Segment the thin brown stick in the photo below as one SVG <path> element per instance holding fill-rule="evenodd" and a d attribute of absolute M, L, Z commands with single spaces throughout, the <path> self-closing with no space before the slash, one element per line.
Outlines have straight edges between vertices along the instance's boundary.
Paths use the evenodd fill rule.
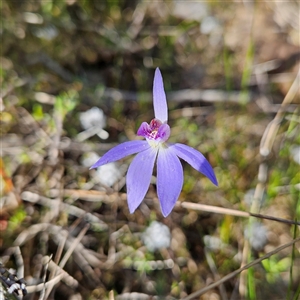
<path fill-rule="evenodd" d="M 183 202 L 180 204 L 182 208 L 196 210 L 203 211 L 221 214 L 247 218 L 252 217 L 254 217 L 262 219 L 266 219 L 274 221 L 288 224 L 293 225 L 300 225 L 300 221 L 296 221 L 284 219 L 266 215 L 261 214 L 242 211 L 220 207 L 213 206 L 196 203 L 187 202 Z"/>
<path fill-rule="evenodd" d="M 87 231 L 90 227 L 89 223 L 88 225 L 87 223 L 84 228 L 83 228 L 79 234 L 74 240 L 72 244 L 65 254 L 61 261 L 60 260 L 59 267 L 63 268 L 65 265 L 67 261 L 76 247 L 77 247 L 81 240 L 83 238 Z"/>
<path fill-rule="evenodd" d="M 46 287 L 45 284 L 46 280 L 46 276 L 49 264 L 50 260 L 51 262 L 52 256 L 51 254 L 50 256 L 46 262 L 44 264 L 44 272 L 43 279 L 44 287 L 41 291 L 40 295 L 39 300 L 47 299 L 47 294 L 45 298 Z"/>
<path fill-rule="evenodd" d="M 45 288 L 47 289 L 49 287 L 53 285 L 53 286 L 62 280 L 63 277 L 67 275 L 65 273 L 61 273 L 59 274 L 51 280 L 45 283 L 43 283 L 36 285 L 31 286 L 27 286 L 27 293 L 30 294 L 36 292 L 41 291 Z"/>
<path fill-rule="evenodd" d="M 259 258 L 240 268 L 229 274 L 225 276 L 221 279 L 214 283 L 204 288 L 193 293 L 186 297 L 181 299 L 182 300 L 190 300 L 200 296 L 204 294 L 208 291 L 219 286 L 221 284 L 231 279 L 239 274 L 243 271 L 249 269 L 249 268 L 254 266 L 264 260 L 267 259 L 273 255 L 293 245 L 298 242 L 300 242 L 300 237 L 297 238 L 281 246 Z"/>

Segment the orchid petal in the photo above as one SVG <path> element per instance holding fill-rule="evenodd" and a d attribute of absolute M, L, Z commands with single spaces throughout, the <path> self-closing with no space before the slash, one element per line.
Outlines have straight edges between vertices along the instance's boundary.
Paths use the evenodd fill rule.
<path fill-rule="evenodd" d="M 111 149 L 106 153 L 92 166 L 89 168 L 91 169 L 99 167 L 108 163 L 116 161 L 125 157 L 129 155 L 137 153 L 146 150 L 150 147 L 147 141 L 135 140 L 137 141 L 131 141 L 125 142 Z"/>
<path fill-rule="evenodd" d="M 183 169 L 180 161 L 173 151 L 169 151 L 169 147 L 165 149 L 160 149 L 158 154 L 157 163 L 157 189 L 158 197 L 160 202 L 162 213 L 164 217 L 168 216 L 172 210 L 180 194 L 183 184 Z"/>
<path fill-rule="evenodd" d="M 173 145 L 169 146 L 169 149 L 182 159 L 186 161 L 188 163 L 194 168 L 206 176 L 217 186 L 218 186 L 218 182 L 214 173 L 214 171 L 210 164 L 204 156 L 198 151 L 186 145 L 177 143 Z"/>
<path fill-rule="evenodd" d="M 127 199 L 130 213 L 133 213 L 140 204 L 144 198 L 147 192 L 149 187 L 154 165 L 158 149 L 150 148 L 142 152 L 141 152 L 134 158 L 129 167 L 126 179 L 127 189 Z"/>
<path fill-rule="evenodd" d="M 160 68 L 156 68 L 154 77 L 153 88 L 153 98 L 154 112 L 155 118 L 159 119 L 162 123 L 166 123 L 168 119 L 168 110 L 165 92 L 164 89 L 163 81 L 161 73 L 159 69 Z"/>
<path fill-rule="evenodd" d="M 137 132 L 137 135 L 140 136 L 146 137 L 150 134 L 148 133 L 151 133 L 151 129 L 150 125 L 146 122 L 143 122 L 140 126 Z"/>
<path fill-rule="evenodd" d="M 171 129 L 170 131 L 170 126 L 167 124 L 162 124 L 159 128 L 157 134 L 157 138 L 155 138 L 159 141 L 163 142 L 167 141 L 170 135 Z"/>

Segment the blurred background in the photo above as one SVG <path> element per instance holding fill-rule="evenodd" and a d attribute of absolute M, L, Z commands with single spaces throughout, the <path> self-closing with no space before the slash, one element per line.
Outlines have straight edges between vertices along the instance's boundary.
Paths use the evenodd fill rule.
<path fill-rule="evenodd" d="M 300 41 L 299 28 L 299 3 L 295 1 L 142 1 L 32 0 L 16 1 L 2 0 L 1 5 L 1 147 L 0 170 L 1 189 L 0 236 L 0 260 L 5 268 L 16 270 L 15 279 L 25 277 L 28 293 L 26 299 L 299 299 L 300 266 L 299 243 L 269 257 L 239 276 L 235 276 L 201 295 L 187 297 L 237 269 L 299 236 L 299 229 L 291 224 L 256 218 L 242 218 L 230 213 L 217 213 L 182 204 L 190 203 L 257 213 L 290 220 L 300 220 L 300 173 L 299 74 Z M 125 176 L 131 157 L 90 171 L 89 167 L 103 154 L 118 143 L 136 138 L 136 131 L 143 120 L 148 122 L 153 118 L 152 89 L 154 71 L 157 66 L 162 72 L 169 107 L 170 141 L 188 144 L 202 152 L 212 165 L 219 182 L 219 188 L 189 166 L 184 164 L 185 179 L 182 193 L 173 212 L 166 219 L 161 215 L 155 187 L 155 172 L 146 198 L 134 214 L 129 214 L 126 199 Z M 3 290 L 8 299 L 20 299 L 23 295 Z M 286 97 L 294 81 L 293 92 Z"/>

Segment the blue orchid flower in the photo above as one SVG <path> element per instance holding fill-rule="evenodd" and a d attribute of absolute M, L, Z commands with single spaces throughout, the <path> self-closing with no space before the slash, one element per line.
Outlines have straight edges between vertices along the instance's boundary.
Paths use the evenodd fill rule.
<path fill-rule="evenodd" d="M 147 140 L 137 140 L 125 142 L 113 148 L 103 155 L 90 169 L 96 168 L 108 163 L 116 161 L 130 155 L 138 153 L 129 166 L 126 179 L 127 191 L 127 199 L 130 213 L 133 213 L 143 200 L 148 190 L 155 162 L 157 163 L 157 192 L 160 203 L 162 213 L 164 217 L 168 216 L 172 210 L 180 194 L 183 184 L 183 169 L 179 158 L 183 159 L 198 171 L 207 176 L 216 186 L 218 183 L 213 168 L 202 154 L 198 151 L 186 145 L 178 143 L 174 144 L 167 143 L 170 133 L 170 128 L 167 123 L 168 119 L 168 110 L 161 72 L 158 67 L 155 71 L 153 87 L 153 97 L 155 118 L 149 123 L 143 122 L 137 131 L 137 135 L 145 138 Z"/>

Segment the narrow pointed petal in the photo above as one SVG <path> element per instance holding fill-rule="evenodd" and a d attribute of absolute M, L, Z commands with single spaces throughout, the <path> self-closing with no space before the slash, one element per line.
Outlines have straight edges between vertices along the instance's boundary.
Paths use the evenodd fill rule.
<path fill-rule="evenodd" d="M 127 199 L 130 213 L 133 213 L 140 204 L 144 198 L 147 192 L 149 187 L 155 161 L 157 153 L 157 149 L 151 148 L 150 148 L 136 155 L 129 167 L 126 179 L 127 189 Z"/>
<path fill-rule="evenodd" d="M 131 141 L 125 142 L 111 149 L 107 152 L 92 166 L 89 168 L 91 169 L 99 167 L 108 163 L 116 161 L 125 157 L 129 155 L 144 151 L 150 147 L 147 141 L 135 140 L 137 141 Z"/>
<path fill-rule="evenodd" d="M 168 110 L 165 92 L 164 90 L 163 79 L 160 71 L 159 68 L 156 68 L 154 77 L 153 90 L 153 94 L 154 114 L 156 119 L 159 119 L 162 123 L 166 123 L 168 119 Z"/>
<path fill-rule="evenodd" d="M 214 171 L 210 164 L 204 156 L 198 151 L 186 145 L 177 143 L 173 145 L 169 146 L 169 149 L 178 156 L 182 159 L 186 161 L 188 163 L 194 168 L 206 176 L 217 186 L 218 186 L 218 182 L 215 175 Z"/>
<path fill-rule="evenodd" d="M 178 157 L 171 151 L 167 148 L 168 149 L 160 149 L 158 154 L 157 163 L 157 190 L 158 196 L 160 203 L 163 216 L 166 217 L 170 214 L 180 194 L 183 184 L 183 169 L 180 161 Z"/>

